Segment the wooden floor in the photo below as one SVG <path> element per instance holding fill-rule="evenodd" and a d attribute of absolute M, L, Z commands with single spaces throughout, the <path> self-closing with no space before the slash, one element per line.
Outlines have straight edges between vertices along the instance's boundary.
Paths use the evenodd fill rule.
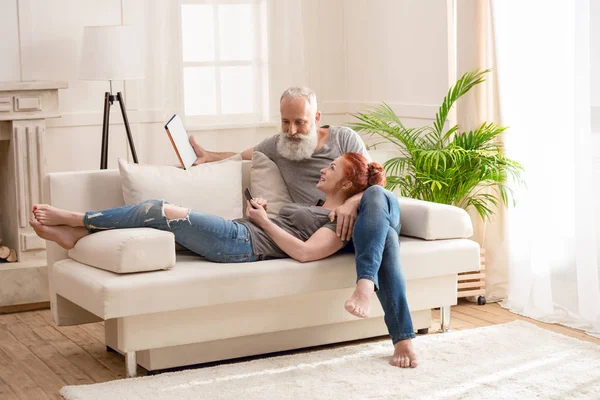
<path fill-rule="evenodd" d="M 95 383 L 125 378 L 124 356 L 113 352 L 107 352 L 104 343 L 104 330 L 103 323 L 98 323 L 68 327 L 56 327 L 51 319 L 50 309 L 0 315 L 0 399 L 61 399 L 58 393 L 63 386 Z M 462 330 L 508 322 L 518 319 L 528 321 L 546 329 L 600 345 L 600 339 L 593 338 L 580 331 L 560 326 L 541 323 L 510 313 L 496 304 L 480 306 L 461 300 L 457 306 L 452 307 L 451 326 L 453 330 Z M 435 323 L 429 334 L 436 334 L 439 324 L 435 310 L 434 312 Z M 138 366 L 138 376 L 146 375 L 146 371 Z M 211 363 L 196 367 L 212 366 L 220 363 Z M 383 339 L 370 339 L 356 342 L 366 342 Z M 339 347 L 341 345 L 330 345 L 323 348 Z M 243 360 L 253 359 L 258 357 L 250 357 Z"/>

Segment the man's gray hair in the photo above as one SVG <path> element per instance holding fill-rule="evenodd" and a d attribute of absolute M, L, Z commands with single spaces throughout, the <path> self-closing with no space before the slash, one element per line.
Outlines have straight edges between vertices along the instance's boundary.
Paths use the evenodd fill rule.
<path fill-rule="evenodd" d="M 309 102 L 315 113 L 317 110 L 317 100 L 316 95 L 310 88 L 304 87 L 290 87 L 283 92 L 280 99 L 280 103 L 285 98 L 295 98 L 302 97 L 307 98 Z"/>

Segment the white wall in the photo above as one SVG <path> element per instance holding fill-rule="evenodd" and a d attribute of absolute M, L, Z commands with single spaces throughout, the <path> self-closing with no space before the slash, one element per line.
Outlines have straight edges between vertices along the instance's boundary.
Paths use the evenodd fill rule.
<path fill-rule="evenodd" d="M 447 91 L 447 37 L 446 0 L 415 1 L 356 0 L 346 3 L 345 16 L 346 14 L 348 101 L 355 102 L 387 100 L 391 102 L 410 105 L 438 105 Z"/>
<path fill-rule="evenodd" d="M 0 4 L 0 39 L 0 54 L 2 54 L 2 61 L 0 64 L 0 81 L 18 81 L 21 79 L 20 72 L 20 59 L 18 33 L 17 4 L 15 0 L 3 0 Z"/>
<path fill-rule="evenodd" d="M 289 84 L 308 84 L 317 92 L 323 116 L 322 124 L 342 124 L 352 119 L 345 113 L 356 111 L 361 104 L 385 101 L 391 104 L 406 120 L 409 126 L 429 123 L 448 88 L 447 67 L 446 1 L 390 0 L 326 0 L 304 0 L 301 14 L 304 25 L 304 59 L 306 74 L 305 82 L 289 82 Z M 149 15 L 152 5 L 161 1 L 131 0 L 0 0 L 0 32 L 3 60 L 0 64 L 0 81 L 31 80 L 65 80 L 70 88 L 60 91 L 60 107 L 63 118 L 49 121 L 46 136 L 47 168 L 48 172 L 99 168 L 103 96 L 109 83 L 77 80 L 83 30 L 85 25 L 134 24 L 151 21 L 157 15 Z M 145 163 L 174 164 L 176 160 L 163 129 L 165 112 L 158 88 L 165 80 L 160 74 L 160 60 L 153 58 L 151 51 L 147 57 L 147 76 L 143 81 L 113 82 L 113 91 L 123 91 L 140 161 Z M 208 149 L 240 151 L 278 131 L 277 123 L 267 126 L 194 130 Z M 117 157 L 128 157 L 128 149 L 118 107 L 112 107 L 110 136 L 109 168 L 115 168 Z M 288 82 L 274 82 L 276 86 L 287 86 Z M 273 94 L 275 107 L 278 99 Z"/>
<path fill-rule="evenodd" d="M 389 104 L 408 126 L 420 126 L 430 124 L 448 89 L 447 0 L 431 0 L 427 1 L 409 0 L 397 1 L 375 0 L 354 0 L 345 3 L 347 82 L 347 94 L 348 110 L 355 113 L 364 103 L 375 104 L 384 101 Z"/>

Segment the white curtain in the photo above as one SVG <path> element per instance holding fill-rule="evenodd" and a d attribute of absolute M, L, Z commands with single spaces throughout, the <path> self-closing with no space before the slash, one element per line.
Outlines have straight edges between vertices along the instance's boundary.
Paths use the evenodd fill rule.
<path fill-rule="evenodd" d="M 491 0 L 449 0 L 449 7 L 455 7 L 456 20 L 455 24 L 456 50 L 455 65 L 450 67 L 456 69 L 456 76 L 451 77 L 452 83 L 465 73 L 477 69 L 493 69 L 485 77 L 485 82 L 476 86 L 458 101 L 456 107 L 456 118 L 461 131 L 474 130 L 484 122 L 493 122 L 503 126 L 498 106 L 497 78 L 491 14 Z M 477 241 L 484 250 L 484 263 L 486 278 L 486 291 L 485 296 L 488 302 L 498 301 L 506 298 L 508 283 L 508 266 L 505 236 L 505 207 L 500 206 L 489 220 L 484 222 L 474 208 L 468 210 L 474 226 L 474 234 L 471 239 Z M 478 297 L 474 296 L 468 300 L 476 301 Z M 494 191 L 488 190 L 489 195 Z M 498 139 L 502 140 L 503 135 Z"/>
<path fill-rule="evenodd" d="M 146 84 L 141 87 L 140 96 L 151 104 L 148 106 L 163 113 L 163 118 L 168 118 L 175 113 L 183 113 L 183 90 L 181 84 L 180 25 L 180 6 L 179 1 L 149 0 L 142 4 L 140 12 L 144 12 L 141 24 L 144 33 L 146 52 Z"/>
<path fill-rule="evenodd" d="M 597 226 L 598 178 L 593 169 L 594 148 L 590 118 L 590 6 L 588 0 L 518 1 L 509 2 L 494 0 L 492 4 L 500 108 L 503 124 L 511 127 L 504 138 L 507 156 L 524 164 L 526 185 L 518 191 L 518 206 L 507 211 L 507 233 L 509 280 L 508 297 L 504 304 L 511 311 L 546 322 L 558 323 L 585 330 L 592 335 L 600 335 L 600 233 Z"/>
<path fill-rule="evenodd" d="M 300 0 L 267 0 L 267 12 L 269 24 L 269 55 L 270 77 L 271 115 L 279 115 L 279 97 L 284 90 L 291 86 L 310 86 L 306 42 L 309 27 L 305 20 L 310 18 L 306 14 L 307 2 Z"/>

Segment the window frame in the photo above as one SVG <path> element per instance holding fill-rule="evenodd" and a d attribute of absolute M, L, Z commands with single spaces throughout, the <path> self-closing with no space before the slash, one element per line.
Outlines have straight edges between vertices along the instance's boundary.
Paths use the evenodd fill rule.
<path fill-rule="evenodd" d="M 186 125 L 205 126 L 231 125 L 235 124 L 246 125 L 263 125 L 269 122 L 269 82 L 267 42 L 267 17 L 266 0 L 179 0 L 178 11 L 179 27 L 178 31 L 179 39 L 179 75 L 181 91 L 181 114 Z M 255 50 L 251 60 L 239 60 L 225 61 L 220 59 L 219 12 L 219 5 L 239 5 L 247 4 L 252 5 L 254 25 L 256 29 L 255 42 L 254 41 Z M 192 62 L 183 60 L 183 33 L 182 6 L 187 4 L 212 5 L 213 9 L 215 56 L 215 61 L 203 61 Z M 254 86 L 254 111 L 250 113 L 223 114 L 221 108 L 222 89 L 221 84 L 221 68 L 231 66 L 251 66 Z M 188 67 L 214 67 L 214 73 L 216 113 L 208 115 L 186 115 L 185 110 L 185 93 L 184 70 Z"/>

